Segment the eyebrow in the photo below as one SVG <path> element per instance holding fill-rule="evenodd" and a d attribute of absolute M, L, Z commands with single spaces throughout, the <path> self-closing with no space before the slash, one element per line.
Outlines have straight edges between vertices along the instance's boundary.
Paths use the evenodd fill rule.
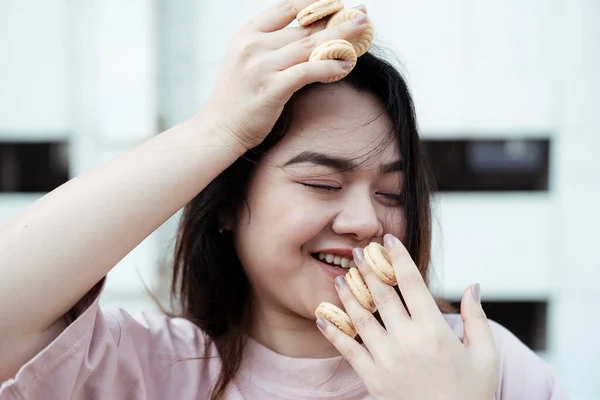
<path fill-rule="evenodd" d="M 284 167 L 296 164 L 307 163 L 324 166 L 341 172 L 348 171 L 352 172 L 358 168 L 359 164 L 349 159 L 311 151 L 305 151 L 293 157 L 282 166 Z M 380 172 L 384 174 L 402 171 L 404 170 L 403 164 L 401 160 L 381 165 Z"/>

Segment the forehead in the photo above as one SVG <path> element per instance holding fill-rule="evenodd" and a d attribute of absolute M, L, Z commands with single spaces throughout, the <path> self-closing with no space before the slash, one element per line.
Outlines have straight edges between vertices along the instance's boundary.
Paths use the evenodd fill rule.
<path fill-rule="evenodd" d="M 359 92 L 347 85 L 332 84 L 314 88 L 302 95 L 294 105 L 292 122 L 288 133 L 272 151 L 271 158 L 280 161 L 301 152 L 309 150 L 322 152 L 343 157 L 369 159 L 374 155 L 377 164 L 399 159 L 400 155 L 391 134 L 391 122 L 382 105 L 374 95 L 366 92 Z"/>

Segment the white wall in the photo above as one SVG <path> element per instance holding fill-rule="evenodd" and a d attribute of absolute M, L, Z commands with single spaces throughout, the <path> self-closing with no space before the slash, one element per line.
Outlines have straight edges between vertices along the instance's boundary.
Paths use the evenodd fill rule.
<path fill-rule="evenodd" d="M 0 3 L 0 131 L 3 137 L 18 135 L 19 140 L 24 131 L 31 137 L 41 135 L 45 137 L 63 136 L 68 129 L 67 104 L 67 83 L 68 65 L 66 57 L 66 45 L 64 28 L 66 21 L 66 2 L 59 0 L 39 1 L 33 0 L 15 1 L 9 0 Z"/>

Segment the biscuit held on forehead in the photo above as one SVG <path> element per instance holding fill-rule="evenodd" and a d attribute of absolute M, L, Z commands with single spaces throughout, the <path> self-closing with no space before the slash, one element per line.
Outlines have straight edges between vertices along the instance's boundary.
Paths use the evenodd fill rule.
<path fill-rule="evenodd" d="M 358 35 L 347 40 L 354 46 L 357 57 L 360 57 L 368 51 L 374 39 L 374 28 L 372 22 L 368 21 L 368 27 Z M 352 20 L 364 13 L 358 9 L 352 8 L 346 8 L 348 9 L 343 9 L 334 14 L 328 21 L 326 27 L 327 28 L 340 25 L 345 22 Z"/>
<path fill-rule="evenodd" d="M 331 78 L 321 81 L 323 83 L 330 83 L 342 79 L 353 69 L 356 64 L 357 58 L 354 48 L 350 42 L 342 39 L 334 39 L 321 44 L 313 50 L 309 58 L 309 61 L 329 60 L 344 60 L 352 63 L 350 69 L 346 72 Z"/>
<path fill-rule="evenodd" d="M 296 18 L 300 26 L 307 26 L 317 21 L 342 9 L 344 6 L 340 0 L 320 0 L 303 9 L 297 14 Z"/>

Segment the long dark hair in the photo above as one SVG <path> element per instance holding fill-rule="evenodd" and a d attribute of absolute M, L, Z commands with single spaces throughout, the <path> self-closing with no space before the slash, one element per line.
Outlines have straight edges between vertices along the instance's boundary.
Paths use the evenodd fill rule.
<path fill-rule="evenodd" d="M 206 335 L 206 355 L 211 344 L 215 344 L 222 361 L 221 370 L 210 399 L 218 399 L 224 395 L 228 385 L 235 377 L 239 369 L 250 323 L 251 286 L 235 251 L 230 232 L 219 233 L 219 216 L 237 210 L 243 203 L 249 179 L 256 164 L 287 132 L 293 117 L 294 101 L 306 91 L 318 84 L 313 84 L 296 93 L 284 108 L 281 116 L 268 136 L 259 146 L 249 151 L 218 176 L 186 206 L 181 217 L 174 253 L 171 293 L 181 311 L 178 315 L 195 323 Z M 403 242 L 416 263 L 423 277 L 427 282 L 430 259 L 431 225 L 430 196 L 431 188 L 418 134 L 412 99 L 405 81 L 393 65 L 369 52 L 359 58 L 355 67 L 348 76 L 335 84 L 346 84 L 358 91 L 371 93 L 379 99 L 392 124 L 392 139 L 396 144 L 405 166 L 404 193 L 405 222 Z M 437 301 L 443 312 L 452 311 L 448 303 Z"/>

